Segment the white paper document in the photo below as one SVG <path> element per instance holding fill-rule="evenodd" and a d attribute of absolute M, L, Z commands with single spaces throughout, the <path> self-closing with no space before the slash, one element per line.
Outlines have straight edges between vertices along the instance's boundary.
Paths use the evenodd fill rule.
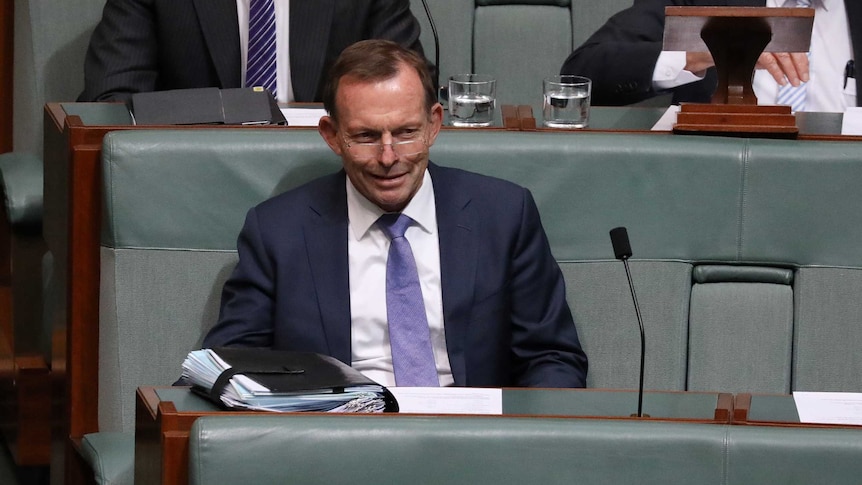
<path fill-rule="evenodd" d="M 281 108 L 281 111 L 288 123 L 288 126 L 302 126 L 317 127 L 320 118 L 326 115 L 325 109 L 319 108 Z"/>
<path fill-rule="evenodd" d="M 452 387 L 426 388 L 422 387 L 389 387 L 390 391 L 395 397 L 399 405 L 399 413 L 448 414 L 477 414 L 502 415 L 502 389 L 495 389 Z"/>
<path fill-rule="evenodd" d="M 842 128 L 841 135 L 862 135 L 862 107 L 848 107 L 843 115 L 842 122 Z"/>
<path fill-rule="evenodd" d="M 651 131 L 672 131 L 673 127 L 677 119 L 677 115 L 680 110 L 680 105 L 671 105 L 651 129 Z"/>
<path fill-rule="evenodd" d="M 805 423 L 862 425 L 862 393 L 826 392 L 794 392 L 793 394 L 800 420 Z"/>

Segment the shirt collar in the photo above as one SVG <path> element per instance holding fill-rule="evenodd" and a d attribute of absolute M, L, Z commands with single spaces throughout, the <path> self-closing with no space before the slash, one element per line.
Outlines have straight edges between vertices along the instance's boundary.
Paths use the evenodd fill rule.
<path fill-rule="evenodd" d="M 346 185 L 349 226 L 356 241 L 362 239 L 385 211 L 366 198 L 357 190 L 348 177 L 346 177 Z M 436 225 L 435 201 L 432 180 L 426 167 L 423 177 L 423 181 L 419 189 L 402 212 L 414 220 L 419 227 L 428 234 L 433 233 Z"/>

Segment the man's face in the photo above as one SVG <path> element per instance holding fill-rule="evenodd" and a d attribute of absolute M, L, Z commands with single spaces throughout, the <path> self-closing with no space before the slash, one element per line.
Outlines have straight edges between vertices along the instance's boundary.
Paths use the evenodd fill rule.
<path fill-rule="evenodd" d="M 420 188 L 428 162 L 429 148 L 435 140 L 442 122 L 442 106 L 436 103 L 430 112 L 426 111 L 424 93 L 419 75 L 412 69 L 405 65 L 394 78 L 381 81 L 360 81 L 347 75 L 340 80 L 335 100 L 339 118 L 337 122 L 328 116 L 320 119 L 319 130 L 331 149 L 342 158 L 345 170 L 352 183 L 363 196 L 387 212 L 401 211 Z"/>

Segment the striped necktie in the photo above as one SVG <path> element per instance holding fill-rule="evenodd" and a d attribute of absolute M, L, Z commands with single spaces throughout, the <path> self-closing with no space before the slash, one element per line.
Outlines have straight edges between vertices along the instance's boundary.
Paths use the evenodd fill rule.
<path fill-rule="evenodd" d="M 386 294 L 387 316 L 394 374 L 397 386 L 437 387 L 439 384 L 424 304 L 416 264 L 409 241 L 404 236 L 406 230 L 414 221 L 406 215 L 395 213 L 387 213 L 378 218 L 378 226 L 390 239 L 390 246 L 387 260 L 386 275 Z"/>
<path fill-rule="evenodd" d="M 789 83 L 779 87 L 777 98 L 777 104 L 782 105 L 790 105 L 793 112 L 804 111 L 806 105 L 807 91 L 807 83 L 803 83 L 795 87 Z M 784 6 L 803 8 L 810 7 L 811 0 L 789 0 Z M 809 73 L 811 64 L 811 52 L 808 53 L 809 61 Z"/>
<path fill-rule="evenodd" d="M 276 37 L 274 0 L 251 0 L 249 10 L 248 49 L 246 75 L 246 87 L 265 87 L 276 97 Z"/>

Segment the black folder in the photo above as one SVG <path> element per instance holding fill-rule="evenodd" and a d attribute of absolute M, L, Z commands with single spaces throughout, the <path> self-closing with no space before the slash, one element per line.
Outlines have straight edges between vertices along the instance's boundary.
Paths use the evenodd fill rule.
<path fill-rule="evenodd" d="M 380 389 L 380 396 L 384 402 L 386 412 L 398 412 L 398 404 L 391 392 L 350 366 L 332 357 L 312 352 L 298 352 L 256 348 L 216 348 L 212 350 L 231 367 L 223 372 L 209 390 L 193 386 L 194 391 L 224 407 L 221 396 L 231 377 L 238 374 L 244 375 L 265 387 L 272 393 L 293 396 L 305 394 L 330 393 L 343 393 L 346 388 L 367 386 Z"/>
<path fill-rule="evenodd" d="M 138 93 L 132 95 L 132 111 L 135 125 L 181 125 L 198 124 L 259 125 L 278 124 L 283 125 L 287 123 L 275 100 L 268 90 L 256 88 L 234 88 L 230 89 L 208 88 L 197 88 Z"/>

